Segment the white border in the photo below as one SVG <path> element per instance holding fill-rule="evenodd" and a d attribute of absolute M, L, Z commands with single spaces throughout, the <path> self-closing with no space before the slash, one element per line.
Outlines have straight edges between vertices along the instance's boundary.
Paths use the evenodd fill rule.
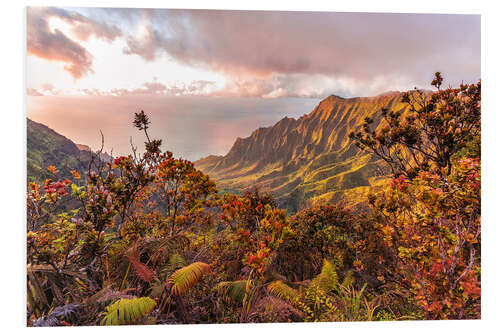
<path fill-rule="evenodd" d="M 200 331 L 221 331 L 290 330 L 294 331 L 315 330 L 327 331 L 334 330 L 351 331 L 412 332 L 452 330 L 457 331 L 489 331 L 496 326 L 498 303 L 500 299 L 498 282 L 499 270 L 499 223 L 498 190 L 500 185 L 499 174 L 498 125 L 500 121 L 498 68 L 499 54 L 498 37 L 500 17 L 494 1 L 421 0 L 412 2 L 392 0 L 338 1 L 305 0 L 272 1 L 258 0 L 238 2 L 226 0 L 196 1 L 192 0 L 159 1 L 141 0 L 31 1 L 4 2 L 1 11 L 2 37 L 1 69 L 2 123 L 0 131 L 2 136 L 0 201 L 2 210 L 0 217 L 1 225 L 1 258 L 0 311 L 1 325 L 6 329 L 25 329 L 25 241 L 25 213 L 24 186 L 26 177 L 25 72 L 25 6 L 54 6 L 184 8 L 329 11 L 433 13 L 482 14 L 482 40 L 483 120 L 483 180 L 483 228 L 482 321 L 456 321 L 424 322 L 285 324 L 158 326 L 139 327 L 140 330 L 155 331 L 196 332 Z M 75 330 L 136 331 L 137 327 L 116 327 L 112 328 L 88 327 Z"/>

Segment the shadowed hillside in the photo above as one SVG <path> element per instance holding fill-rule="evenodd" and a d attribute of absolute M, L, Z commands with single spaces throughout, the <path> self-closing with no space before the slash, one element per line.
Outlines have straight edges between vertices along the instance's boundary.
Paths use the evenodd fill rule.
<path fill-rule="evenodd" d="M 72 169 L 77 169 L 79 165 L 78 158 L 88 157 L 88 154 L 81 154 L 81 150 L 70 140 L 42 124 L 27 119 L 27 177 L 28 181 L 40 181 L 46 178 L 50 178 L 51 174 L 47 169 L 50 165 L 54 165 L 59 172 L 61 177 L 70 177 Z"/>
<path fill-rule="evenodd" d="M 59 173 L 59 177 L 70 178 L 72 170 L 76 169 L 82 172 L 87 169 L 90 159 L 91 149 L 88 145 L 77 144 L 43 124 L 27 119 L 27 177 L 28 181 L 41 181 L 47 178 L 51 178 L 51 173 L 46 169 L 51 165 L 55 166 Z M 100 156 L 103 161 L 107 161 L 111 160 L 111 156 L 106 153 L 101 153 Z"/>
<path fill-rule="evenodd" d="M 303 207 L 309 201 L 321 199 L 328 201 L 344 200 L 354 205 L 365 199 L 365 194 L 371 186 L 375 186 L 383 181 L 381 164 L 369 154 L 359 151 L 348 136 L 350 132 L 359 130 L 365 117 L 372 117 L 376 126 L 380 125 L 380 111 L 384 106 L 392 110 L 401 110 L 407 107 L 401 101 L 402 94 L 398 92 L 390 92 L 375 97 L 343 98 L 333 95 L 325 99 L 310 113 L 296 120 L 292 118 L 283 118 L 272 127 L 260 128 L 246 138 L 238 138 L 226 156 L 210 156 L 195 162 L 197 167 L 214 178 L 223 190 L 239 192 L 255 185 L 266 191 L 271 191 L 278 199 L 282 206 L 293 212 Z"/>

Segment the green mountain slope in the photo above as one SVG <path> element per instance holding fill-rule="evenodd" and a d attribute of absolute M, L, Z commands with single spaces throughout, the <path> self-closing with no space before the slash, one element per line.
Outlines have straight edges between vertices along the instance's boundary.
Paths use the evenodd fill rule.
<path fill-rule="evenodd" d="M 49 165 L 54 165 L 59 171 L 60 178 L 70 178 L 72 169 L 82 169 L 83 163 L 89 159 L 89 153 L 81 151 L 72 141 L 61 135 L 44 125 L 27 119 L 27 175 L 28 181 L 42 182 L 46 178 L 54 178 L 47 169 Z M 77 160 L 80 159 L 82 163 Z"/>
<path fill-rule="evenodd" d="M 273 126 L 256 130 L 250 137 L 237 139 L 226 156 L 210 156 L 195 162 L 196 166 L 216 180 L 220 188 L 227 191 L 241 192 L 253 186 L 257 186 L 274 194 L 282 206 L 293 212 L 316 200 L 336 201 L 343 200 L 353 205 L 365 200 L 368 189 L 384 184 L 385 178 L 381 162 L 366 153 L 359 151 L 348 136 L 350 132 L 359 130 L 365 117 L 373 117 L 375 126 L 380 126 L 381 119 L 379 110 L 384 107 L 391 109 L 404 110 L 407 106 L 401 102 L 402 93 L 392 92 L 373 97 L 351 98 L 346 99 L 333 95 L 325 99 L 310 113 L 298 119 L 285 117 Z"/>

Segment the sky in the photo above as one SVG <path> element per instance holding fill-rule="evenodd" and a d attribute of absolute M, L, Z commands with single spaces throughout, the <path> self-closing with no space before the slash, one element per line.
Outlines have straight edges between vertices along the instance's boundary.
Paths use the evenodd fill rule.
<path fill-rule="evenodd" d="M 476 82 L 481 76 L 480 49 L 480 15 L 474 15 L 249 11 L 28 7 L 27 12 L 27 117 L 45 124 L 77 143 L 87 144 L 96 150 L 101 144 L 100 129 L 105 137 L 105 149 L 117 155 L 130 153 L 130 136 L 137 146 L 144 140 L 131 126 L 134 113 L 143 109 L 152 119 L 151 133 L 164 141 L 163 148 L 173 151 L 176 155 L 193 160 L 212 154 L 225 155 L 237 137 L 247 137 L 256 128 L 272 125 L 284 116 L 297 117 L 312 111 L 321 99 L 333 94 L 344 97 L 371 96 L 394 90 L 404 91 L 414 87 L 428 88 L 434 72 L 443 72 L 445 83 L 453 86 L 463 82 Z"/>

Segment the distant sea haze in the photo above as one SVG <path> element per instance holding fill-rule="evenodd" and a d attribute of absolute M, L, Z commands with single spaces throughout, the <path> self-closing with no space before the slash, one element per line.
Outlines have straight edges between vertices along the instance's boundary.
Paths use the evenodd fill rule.
<path fill-rule="evenodd" d="M 209 155 L 225 155 L 238 137 L 246 137 L 260 127 L 270 126 L 286 116 L 297 118 L 312 111 L 321 99 L 301 98 L 281 98 L 273 99 L 251 98 L 176 97 L 151 95 L 147 96 L 28 96 L 27 105 L 27 115 L 30 119 L 44 124 L 78 144 L 88 145 L 93 149 L 100 149 L 101 142 L 100 129 L 105 137 L 105 151 L 109 152 L 113 149 L 113 156 L 130 154 L 130 136 L 135 145 L 142 149 L 145 137 L 132 126 L 134 113 L 143 110 L 148 114 L 152 122 L 149 132 L 151 137 L 163 139 L 163 149 L 168 149 L 176 155 L 193 161 Z"/>

